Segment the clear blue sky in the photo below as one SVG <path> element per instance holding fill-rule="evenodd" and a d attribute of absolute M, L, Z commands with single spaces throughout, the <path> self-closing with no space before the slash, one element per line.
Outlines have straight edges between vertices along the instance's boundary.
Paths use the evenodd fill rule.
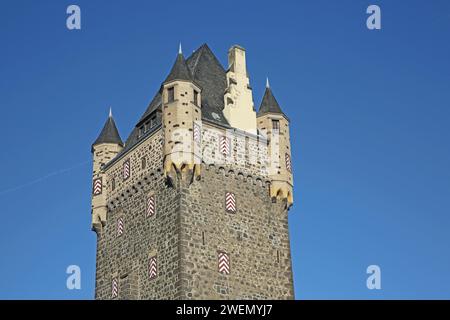
<path fill-rule="evenodd" d="M 333 1 L 169 1 L 31 1 L 7 0 L 0 5 L 0 135 L 2 139 L 0 193 L 1 230 L 0 235 L 0 298 L 93 298 L 96 236 L 90 229 L 91 159 L 90 146 L 102 127 L 111 105 L 121 136 L 125 139 L 171 67 L 181 40 L 186 54 L 206 41 L 225 66 L 227 49 L 235 43 L 246 48 L 255 103 L 259 106 L 267 74 L 275 95 L 290 119 L 295 179 L 295 204 L 289 215 L 296 297 L 300 299 L 321 298 L 450 298 L 450 125 L 450 2 L 446 0 L 370 1 L 355 0 Z M 66 8 L 71 3 L 80 5 L 82 12 L 82 31 L 66 30 Z M 377 3 L 382 9 L 382 30 L 370 32 L 366 27 L 366 7 Z M 82 290 L 67 291 L 65 268 L 71 264 L 80 265 L 82 273 Z M 366 267 L 372 264 L 380 265 L 382 273 L 382 291 L 367 290 L 366 285 Z"/>

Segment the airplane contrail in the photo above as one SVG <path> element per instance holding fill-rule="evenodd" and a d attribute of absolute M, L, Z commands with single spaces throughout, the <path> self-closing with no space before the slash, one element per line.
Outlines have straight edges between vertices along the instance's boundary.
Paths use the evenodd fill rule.
<path fill-rule="evenodd" d="M 66 173 L 75 169 L 81 166 L 91 162 L 91 160 L 89 160 L 77 164 L 68 168 L 66 168 L 55 171 L 43 176 L 36 179 L 17 186 L 7 189 L 0 191 L 0 196 L 11 192 L 19 190 L 23 188 L 28 187 L 43 181 L 51 177 L 65 173 Z"/>

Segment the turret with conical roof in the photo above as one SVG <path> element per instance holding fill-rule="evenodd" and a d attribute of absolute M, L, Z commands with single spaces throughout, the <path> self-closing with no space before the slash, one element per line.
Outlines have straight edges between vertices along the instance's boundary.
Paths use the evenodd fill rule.
<path fill-rule="evenodd" d="M 192 81 L 192 76 L 182 52 L 181 45 L 180 43 L 179 49 L 174 65 L 173 65 L 171 70 L 166 78 L 163 83 L 168 83 L 176 80 L 185 81 Z"/>
<path fill-rule="evenodd" d="M 268 151 L 269 157 L 269 176 L 272 181 L 270 192 L 271 197 L 275 199 L 286 199 L 289 207 L 293 202 L 293 182 L 289 124 L 289 120 L 283 112 L 270 87 L 269 81 L 267 78 L 265 92 L 257 115 L 258 129 L 263 135 L 266 135 L 269 141 Z"/>
<path fill-rule="evenodd" d="M 271 88 L 270 87 L 269 80 L 267 77 L 266 82 L 266 86 L 264 94 L 258 113 L 258 117 L 268 113 L 274 114 L 278 114 L 282 115 L 286 118 L 287 118 L 285 114 L 283 112 L 272 92 Z"/>
<path fill-rule="evenodd" d="M 199 137 L 201 133 L 201 89 L 199 85 L 194 82 L 193 77 L 184 57 L 180 46 L 179 51 L 173 67 L 163 83 L 161 88 L 162 98 L 162 118 L 164 134 L 164 173 L 168 178 L 173 180 L 178 174 L 184 179 L 190 181 L 193 173 L 196 178 L 200 176 L 201 151 Z"/>
<path fill-rule="evenodd" d="M 122 141 L 114 120 L 112 115 L 112 111 L 110 107 L 110 110 L 108 118 L 105 123 L 104 126 L 96 140 L 94 142 L 92 146 L 92 148 L 97 145 L 107 143 L 112 144 L 116 144 L 122 146 L 123 146 L 123 142 Z"/>
<path fill-rule="evenodd" d="M 121 139 L 110 109 L 108 118 L 99 135 L 92 145 L 91 150 L 93 157 L 93 171 L 92 194 L 92 228 L 98 232 L 106 222 L 107 208 L 106 203 L 108 187 L 106 184 L 106 177 L 102 169 L 102 167 L 116 156 L 123 149 L 123 143 Z"/>

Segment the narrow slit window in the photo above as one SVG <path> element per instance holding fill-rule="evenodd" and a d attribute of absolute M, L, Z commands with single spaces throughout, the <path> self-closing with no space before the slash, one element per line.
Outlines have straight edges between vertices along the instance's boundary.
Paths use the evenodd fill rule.
<path fill-rule="evenodd" d="M 198 91 L 194 90 L 193 95 L 194 95 L 193 99 L 194 105 L 198 106 L 199 105 L 198 103 L 198 99 L 199 95 Z"/>
<path fill-rule="evenodd" d="M 168 94 L 168 101 L 169 103 L 174 101 L 175 100 L 174 91 L 174 87 L 170 87 L 172 88 L 168 88 L 167 92 Z"/>
<path fill-rule="evenodd" d="M 272 126 L 274 130 L 279 130 L 280 126 L 279 125 L 279 120 L 272 120 Z"/>

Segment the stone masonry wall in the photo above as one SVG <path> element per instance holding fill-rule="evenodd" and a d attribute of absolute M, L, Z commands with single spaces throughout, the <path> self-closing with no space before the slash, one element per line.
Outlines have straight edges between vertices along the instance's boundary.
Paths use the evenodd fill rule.
<path fill-rule="evenodd" d="M 273 203 L 269 195 L 270 182 L 265 171 L 267 163 L 267 146 L 265 141 L 241 135 L 231 135 L 231 151 L 228 160 L 217 164 L 202 164 L 200 181 L 177 181 L 174 186 L 169 186 L 163 174 L 163 131 L 158 129 L 132 150 L 105 168 L 108 212 L 106 224 L 98 234 L 96 280 L 96 299 L 290 299 L 294 298 L 286 205 L 284 201 Z M 219 153 L 219 137 L 226 130 L 207 130 L 209 126 L 204 126 L 202 135 L 203 155 L 207 156 L 208 152 Z M 225 251 L 230 257 L 230 274 L 223 274 L 218 272 L 218 251 Z M 225 210 L 225 192 L 233 192 L 236 197 L 236 213 L 230 213 Z M 148 198 L 151 194 L 155 197 L 156 207 L 154 214 L 148 215 Z M 130 166 L 130 177 L 123 179 L 124 164 L 128 161 Z M 156 257 L 156 277 L 152 277 L 150 270 L 151 260 Z M 113 293 L 113 280 L 117 281 L 117 297 Z M 120 219 L 122 233 L 118 233 Z"/>
<path fill-rule="evenodd" d="M 284 203 L 272 203 L 267 185 L 261 180 L 240 175 L 214 166 L 202 168 L 202 179 L 181 190 L 181 237 L 180 242 L 182 298 L 191 299 L 294 299 L 287 214 Z M 222 274 L 218 272 L 218 251 L 225 251 L 230 257 L 230 274 Z M 236 213 L 227 212 L 225 206 L 225 192 L 233 192 L 236 196 Z"/>
<path fill-rule="evenodd" d="M 225 165 L 232 166 L 235 171 L 239 171 L 245 174 L 257 175 L 262 176 L 267 176 L 269 163 L 267 155 L 268 153 L 267 140 L 264 138 L 234 133 L 234 130 L 227 130 L 208 125 L 203 122 L 202 139 L 202 159 L 205 164 Z M 220 137 L 225 136 L 230 140 L 230 154 L 226 156 L 220 152 Z"/>
<path fill-rule="evenodd" d="M 110 166 L 107 170 L 108 210 L 106 225 L 98 236 L 97 253 L 96 288 L 96 299 L 112 299 L 112 282 L 114 278 L 118 280 L 118 294 L 117 299 L 176 299 L 179 295 L 179 252 L 178 248 L 179 230 L 179 192 L 175 189 L 166 187 L 166 181 L 162 173 L 162 135 L 160 129 L 133 150 Z M 157 256 L 157 264 L 158 276 L 151 280 L 149 276 L 149 261 L 152 256 Z M 147 216 L 147 199 L 148 195 L 154 195 L 156 202 L 155 215 Z M 129 179 L 123 180 L 123 165 L 126 160 L 130 160 L 131 173 Z M 118 235 L 118 218 L 123 219 L 123 234 Z M 146 159 L 145 167 L 142 167 L 142 158 Z M 114 190 L 112 187 L 114 178 Z"/>
<path fill-rule="evenodd" d="M 179 251 L 178 247 L 179 235 L 179 211 L 180 198 L 178 190 L 165 186 L 165 178 L 160 174 L 154 174 L 153 177 L 149 176 L 147 181 L 140 190 L 123 199 L 114 205 L 110 206 L 107 223 L 99 238 L 99 246 L 97 252 L 97 276 L 96 299 L 112 299 L 112 282 L 115 277 L 119 282 L 118 299 L 175 299 L 179 297 Z M 146 211 L 147 194 L 154 194 L 156 201 L 156 210 L 154 216 L 147 216 Z M 157 277 L 150 280 L 150 259 L 153 255 L 157 257 Z M 118 235 L 118 218 L 123 218 L 123 234 Z M 135 290 L 126 287 L 131 278 L 131 285 Z"/>

